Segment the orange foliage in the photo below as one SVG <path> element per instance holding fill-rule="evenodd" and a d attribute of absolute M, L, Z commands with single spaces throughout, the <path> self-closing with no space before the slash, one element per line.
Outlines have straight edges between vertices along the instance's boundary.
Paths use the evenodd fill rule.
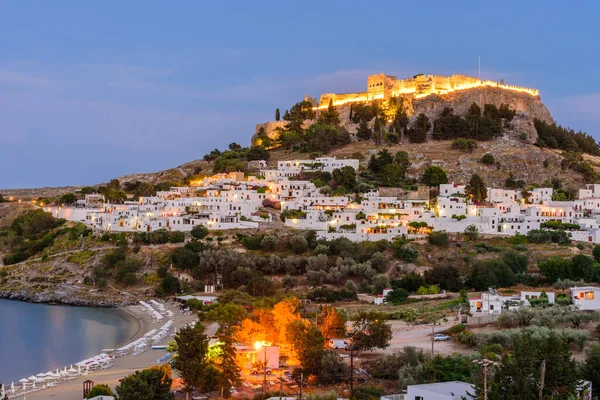
<path fill-rule="evenodd" d="M 260 308 L 254 310 L 250 318 L 243 320 L 240 327 L 236 332 L 235 337 L 236 341 L 248 344 L 252 344 L 258 341 L 263 341 L 275 344 L 282 345 L 288 344 L 286 336 L 288 326 L 293 322 L 302 319 L 297 311 L 299 301 L 295 298 L 290 298 L 282 301 L 276 304 L 273 309 Z"/>

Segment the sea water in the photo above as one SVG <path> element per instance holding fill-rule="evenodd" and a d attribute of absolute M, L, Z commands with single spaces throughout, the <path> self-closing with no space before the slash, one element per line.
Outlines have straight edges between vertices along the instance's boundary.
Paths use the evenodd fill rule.
<path fill-rule="evenodd" d="M 17 385 L 18 380 L 50 370 L 55 371 L 100 353 L 102 349 L 115 348 L 135 335 L 138 330 L 137 320 L 124 311 L 116 309 L 77 307 L 37 304 L 6 300 L 0 300 L 0 382 L 9 386 L 13 380 Z"/>

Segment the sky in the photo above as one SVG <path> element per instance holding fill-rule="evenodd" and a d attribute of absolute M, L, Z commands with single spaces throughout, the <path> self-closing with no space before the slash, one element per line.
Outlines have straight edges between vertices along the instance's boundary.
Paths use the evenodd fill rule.
<path fill-rule="evenodd" d="M 477 75 L 477 59 L 481 56 L 481 76 L 486 79 L 505 79 L 505 83 L 536 88 L 557 122 L 600 138 L 599 25 L 600 2 L 518 1 L 487 2 L 477 1 L 284 1 L 121 1 L 1 0 L 0 5 L 0 188 L 16 188 L 96 184 L 124 174 L 164 170 L 198 158 L 215 148 L 223 149 L 233 141 L 247 146 L 257 123 L 273 120 L 275 107 L 285 110 L 308 94 L 316 98 L 323 92 L 365 91 L 367 74 L 384 73 L 402 78 L 420 73 Z"/>

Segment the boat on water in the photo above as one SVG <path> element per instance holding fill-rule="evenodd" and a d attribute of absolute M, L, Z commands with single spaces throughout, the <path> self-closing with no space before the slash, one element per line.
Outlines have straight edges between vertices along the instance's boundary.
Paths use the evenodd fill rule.
<path fill-rule="evenodd" d="M 155 350 L 166 350 L 167 346 L 165 345 L 154 345 L 150 347 L 152 348 L 150 349 Z"/>

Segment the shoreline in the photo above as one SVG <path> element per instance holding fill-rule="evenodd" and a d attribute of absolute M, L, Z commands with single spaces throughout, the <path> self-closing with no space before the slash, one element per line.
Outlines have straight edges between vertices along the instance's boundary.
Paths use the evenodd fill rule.
<path fill-rule="evenodd" d="M 75 400 L 80 400 L 83 381 L 90 379 L 96 384 L 106 384 L 113 389 L 119 384 L 119 380 L 136 371 L 156 365 L 159 358 L 166 354 L 166 350 L 155 350 L 149 349 L 137 356 L 127 355 L 115 358 L 114 364 L 111 368 L 97 371 L 86 376 L 80 375 L 75 380 L 62 382 L 56 387 L 50 388 L 26 395 L 27 400 L 42 400 L 46 399 Z M 152 318 L 138 307 L 132 305 L 124 307 L 117 307 L 138 321 L 139 327 L 135 335 L 125 342 L 114 348 L 118 348 L 143 336 L 149 331 L 163 325 L 165 321 L 153 323 Z M 172 302 L 164 303 L 165 308 L 174 312 L 174 327 L 178 330 L 184 325 L 197 319 L 196 314 L 180 314 L 178 306 Z M 173 338 L 169 335 L 159 343 L 167 345 Z M 22 400 L 23 395 L 16 398 Z"/>
<path fill-rule="evenodd" d="M 135 306 L 129 305 L 128 306 L 120 307 L 116 307 L 117 310 L 120 310 L 132 317 L 137 325 L 137 329 L 136 331 L 131 337 L 124 341 L 116 345 L 115 348 L 119 348 L 135 340 L 139 336 L 142 331 L 142 323 L 132 310 L 128 309 L 128 308 L 133 307 Z"/>
<path fill-rule="evenodd" d="M 117 308 L 126 306 L 135 305 L 135 303 L 124 299 L 119 302 L 115 302 L 114 300 L 109 298 L 89 299 L 84 298 L 74 295 L 66 296 L 44 293 L 31 293 L 26 289 L 20 289 L 16 290 L 0 290 L 0 300 L 6 300 L 19 301 L 28 303 L 54 305 L 58 305 L 82 307 L 105 308 Z"/>

